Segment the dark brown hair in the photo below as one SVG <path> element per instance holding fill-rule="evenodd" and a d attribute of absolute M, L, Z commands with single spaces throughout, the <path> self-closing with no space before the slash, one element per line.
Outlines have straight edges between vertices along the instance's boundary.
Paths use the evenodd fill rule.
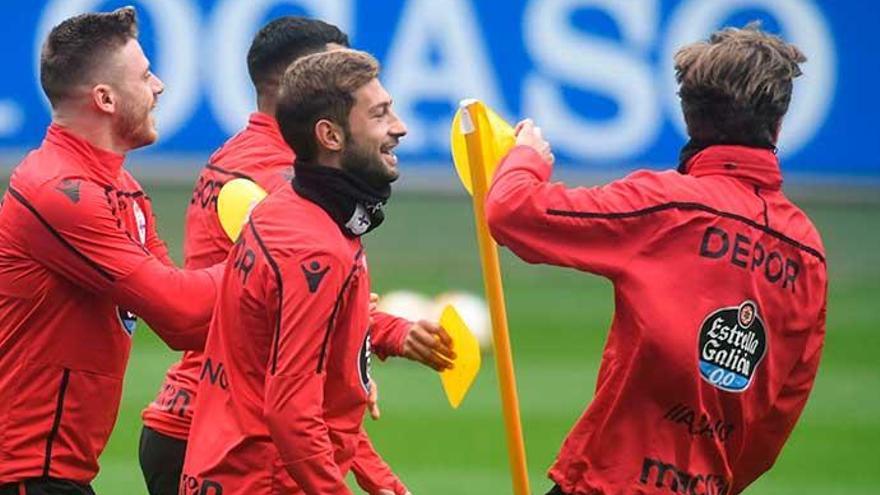
<path fill-rule="evenodd" d="M 108 13 L 88 13 L 75 16 L 65 20 L 51 30 L 42 48 L 40 59 L 40 81 L 43 89 L 53 107 L 69 95 L 72 89 L 83 84 L 92 83 L 97 69 L 107 60 L 109 54 L 125 45 L 130 39 L 137 38 L 138 34 L 136 13 L 133 7 L 124 7 Z"/>
<path fill-rule="evenodd" d="M 345 49 L 312 54 L 299 59 L 288 68 L 282 78 L 276 116 L 283 136 L 288 145 L 296 151 L 298 158 L 307 161 L 314 159 L 318 152 L 314 132 L 315 124 L 322 119 L 327 119 L 339 125 L 348 133 L 348 118 L 355 101 L 354 93 L 379 75 L 379 64 L 373 56 L 361 51 Z"/>
<path fill-rule="evenodd" d="M 705 143 L 721 143 L 761 145 L 773 145 L 782 118 L 789 107 L 794 79 L 802 74 L 799 65 L 807 60 L 799 49 L 776 36 L 763 32 L 758 23 L 751 23 L 744 28 L 727 28 L 712 34 L 708 41 L 695 43 L 681 48 L 674 57 L 676 75 L 682 107 L 689 134 L 692 140 Z"/>

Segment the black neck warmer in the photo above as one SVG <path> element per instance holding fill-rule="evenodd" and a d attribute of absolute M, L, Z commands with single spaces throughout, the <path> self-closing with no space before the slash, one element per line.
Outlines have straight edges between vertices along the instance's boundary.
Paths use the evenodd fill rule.
<path fill-rule="evenodd" d="M 391 194 L 390 183 L 380 188 L 374 187 L 355 175 L 343 170 L 310 163 L 297 161 L 294 167 L 295 175 L 292 182 L 294 190 L 303 197 L 315 203 L 327 212 L 345 234 L 351 237 L 361 236 L 379 226 L 384 219 L 383 208 Z"/>

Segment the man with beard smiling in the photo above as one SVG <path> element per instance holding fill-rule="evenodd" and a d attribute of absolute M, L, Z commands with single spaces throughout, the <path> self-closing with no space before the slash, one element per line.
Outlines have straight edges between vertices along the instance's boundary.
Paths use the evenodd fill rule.
<path fill-rule="evenodd" d="M 157 134 L 151 112 L 164 85 L 153 73 L 137 39 L 136 13 L 131 7 L 108 13 L 84 14 L 66 20 L 51 30 L 40 56 L 40 81 L 52 107 L 52 123 L 40 148 L 30 153 L 14 171 L 0 211 L 0 494 L 93 494 L 89 484 L 98 472 L 97 460 L 113 428 L 121 396 L 123 377 L 138 316 L 143 317 L 170 347 L 183 350 L 203 348 L 222 268 L 188 272 L 175 268 L 155 228 L 150 201 L 134 178 L 123 167 L 124 153 L 155 142 Z"/>
<path fill-rule="evenodd" d="M 295 153 L 284 140 L 274 116 L 280 82 L 285 70 L 296 59 L 314 53 L 349 46 L 348 36 L 335 26 L 316 19 L 297 16 L 285 16 L 274 19 L 261 28 L 252 41 L 247 58 L 249 74 L 257 96 L 257 109 L 249 117 L 246 127 L 232 137 L 215 152 L 200 174 L 187 212 L 184 245 L 184 267 L 189 268 L 205 268 L 225 260 L 233 244 L 220 225 L 217 212 L 217 195 L 226 182 L 237 177 L 250 179 L 270 193 L 279 188 L 290 187 Z M 169 368 L 159 395 L 143 412 L 144 427 L 141 436 L 139 455 L 146 484 L 151 495 L 177 495 L 178 488 L 203 360 L 200 351 L 189 351 Z M 371 332 L 373 349 L 379 357 L 403 356 L 440 370 L 448 363 L 434 351 L 442 352 L 448 337 L 438 325 L 425 321 L 415 323 L 376 312 Z M 360 486 L 372 495 L 388 492 L 403 495 L 408 490 L 377 454 L 364 430 L 351 468 Z M 378 407 L 370 408 L 374 419 L 378 419 Z M 375 382 L 371 390 L 375 397 Z"/>
<path fill-rule="evenodd" d="M 369 314 L 370 282 L 361 237 L 382 223 L 391 183 L 399 176 L 394 149 L 407 130 L 392 109 L 391 98 L 378 81 L 379 66 L 372 56 L 355 50 L 336 50 L 302 57 L 288 69 L 282 80 L 275 115 L 286 143 L 297 151 L 296 176 L 289 185 L 278 189 L 255 208 L 229 258 L 206 349 L 181 484 L 182 494 L 210 493 L 264 495 L 283 493 L 349 494 L 344 478 L 354 462 L 371 384 L 369 372 L 371 345 Z"/>

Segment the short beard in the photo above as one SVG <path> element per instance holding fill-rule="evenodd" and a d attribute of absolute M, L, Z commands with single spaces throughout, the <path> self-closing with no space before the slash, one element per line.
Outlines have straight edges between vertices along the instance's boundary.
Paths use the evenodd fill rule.
<path fill-rule="evenodd" d="M 113 131 L 117 138 L 125 142 L 129 149 L 135 149 L 152 144 L 155 140 L 155 136 L 150 128 L 149 117 L 150 119 L 150 108 L 146 108 L 143 112 L 139 112 L 134 106 L 129 103 L 121 103 L 120 110 L 118 118 L 113 122 Z"/>
<path fill-rule="evenodd" d="M 381 156 L 372 153 L 364 152 L 352 138 L 350 134 L 346 133 L 346 142 L 348 145 L 342 155 L 341 160 L 341 165 L 342 169 L 358 177 L 371 186 L 377 188 L 383 188 L 398 179 L 399 174 L 385 165 Z"/>

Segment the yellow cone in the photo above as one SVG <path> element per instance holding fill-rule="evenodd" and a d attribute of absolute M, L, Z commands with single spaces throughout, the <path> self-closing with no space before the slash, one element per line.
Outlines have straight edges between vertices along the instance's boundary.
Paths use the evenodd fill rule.
<path fill-rule="evenodd" d="M 487 183 L 491 183 L 492 176 L 500 161 L 515 144 L 514 128 L 496 113 L 481 102 L 477 102 L 485 108 L 485 112 L 488 119 L 490 132 L 485 132 L 481 135 L 484 142 L 482 148 L 486 154 L 483 161 L 486 165 Z M 454 164 L 459 177 L 468 193 L 473 194 L 469 161 L 467 152 L 465 139 L 461 124 L 462 112 L 461 107 L 455 114 L 451 129 L 451 145 Z"/>
<path fill-rule="evenodd" d="M 481 363 L 481 357 L 479 343 L 475 336 L 470 331 L 458 313 L 452 305 L 447 305 L 443 311 L 440 320 L 440 324 L 450 336 L 453 342 L 453 349 L 456 354 L 452 369 L 448 369 L 441 372 L 442 385 L 450 404 L 454 408 L 458 408 L 478 374 Z"/>
<path fill-rule="evenodd" d="M 222 188 L 218 196 L 217 203 L 218 218 L 223 229 L 233 242 L 237 241 L 242 228 L 249 218 L 251 211 L 267 194 L 261 187 L 250 180 L 242 178 L 236 178 L 226 183 Z"/>

